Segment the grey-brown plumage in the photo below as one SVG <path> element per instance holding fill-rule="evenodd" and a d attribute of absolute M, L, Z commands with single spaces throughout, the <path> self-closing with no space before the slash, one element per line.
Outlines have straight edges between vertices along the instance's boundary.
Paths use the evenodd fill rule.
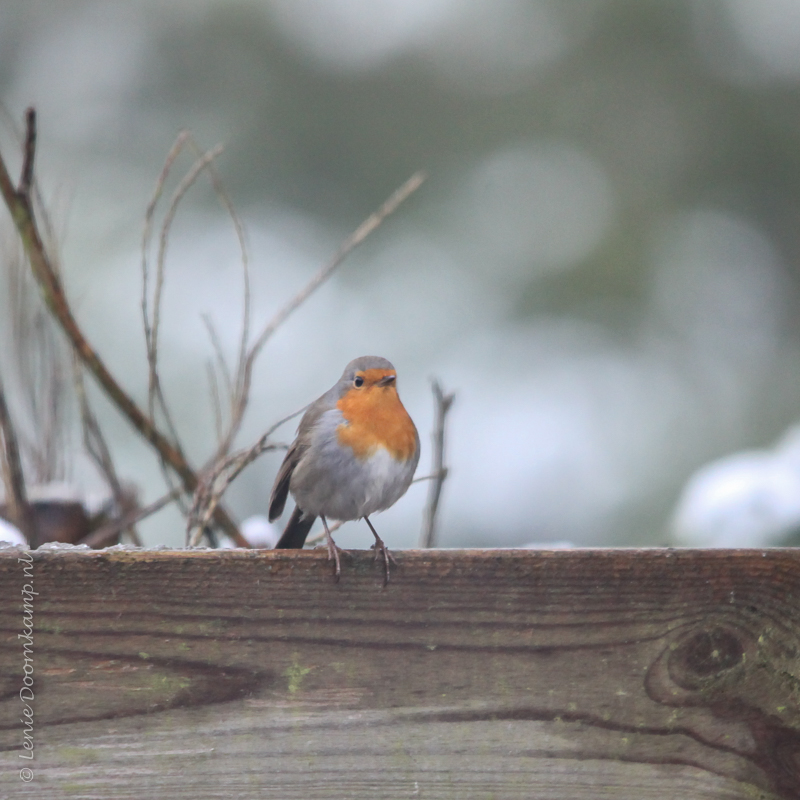
<path fill-rule="evenodd" d="M 326 533 L 330 557 L 336 561 L 336 574 L 340 572 L 338 549 L 329 534 L 326 518 L 349 520 L 364 518 L 375 536 L 377 551 L 383 554 L 388 576 L 389 554 L 369 520 L 369 515 L 390 507 L 408 488 L 419 458 L 419 438 L 415 427 L 397 396 L 395 369 L 388 360 L 374 356 L 364 356 L 349 363 L 337 384 L 310 405 L 299 423 L 297 437 L 288 450 L 276 477 L 269 504 L 269 520 L 274 520 L 282 514 L 288 494 L 292 493 L 297 505 L 275 549 L 298 549 L 302 547 L 317 516 L 321 517 Z"/>

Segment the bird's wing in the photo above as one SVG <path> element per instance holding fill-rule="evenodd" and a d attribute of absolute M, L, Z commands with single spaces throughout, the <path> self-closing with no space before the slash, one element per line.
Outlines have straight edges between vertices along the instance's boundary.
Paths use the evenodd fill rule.
<path fill-rule="evenodd" d="M 308 407 L 299 424 L 297 437 L 289 448 L 277 475 L 271 494 L 268 517 L 271 522 L 282 514 L 290 487 L 290 481 L 294 470 L 310 446 L 314 428 L 326 410 L 334 405 L 341 391 L 338 384 Z"/>
<path fill-rule="evenodd" d="M 270 498 L 268 517 L 271 523 L 282 514 L 289 491 L 291 477 L 296 466 L 308 446 L 296 440 L 289 448 L 277 474 Z"/>

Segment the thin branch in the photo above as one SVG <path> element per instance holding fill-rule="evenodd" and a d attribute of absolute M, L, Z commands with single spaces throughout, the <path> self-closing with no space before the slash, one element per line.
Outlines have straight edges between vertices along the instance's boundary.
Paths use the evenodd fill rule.
<path fill-rule="evenodd" d="M 38 416 L 42 426 L 40 441 L 44 462 L 37 477 L 42 483 L 62 477 L 66 474 L 66 454 L 68 450 L 67 438 L 69 426 L 67 419 L 67 405 L 71 400 L 68 389 L 68 378 L 62 358 L 63 350 L 57 353 L 56 348 L 61 342 L 56 342 L 52 329 L 52 321 L 46 318 L 46 312 L 42 309 L 36 320 L 39 334 L 39 344 L 41 379 L 39 389 L 41 396 L 42 413 Z"/>
<path fill-rule="evenodd" d="M 208 173 L 217 196 L 233 221 L 242 256 L 244 291 L 243 323 L 237 369 L 237 390 L 241 383 L 242 365 L 249 335 L 250 299 L 250 283 L 248 258 L 244 230 L 229 196 L 214 165 L 214 160 L 223 148 L 219 146 L 207 152 L 202 151 L 189 133 L 182 133 L 172 147 L 156 186 L 155 192 L 147 210 L 143 235 L 142 254 L 143 294 L 142 307 L 149 369 L 148 392 L 148 407 L 151 418 L 155 419 L 157 405 L 161 412 L 168 431 L 179 450 L 179 438 L 163 390 L 157 368 L 158 356 L 158 337 L 165 272 L 166 251 L 170 232 L 179 204 L 189 189 L 204 170 Z M 149 320 L 147 286 L 148 270 L 147 261 L 150 233 L 157 203 L 161 196 L 168 173 L 181 150 L 187 143 L 197 156 L 193 166 L 180 182 L 172 197 L 161 227 L 153 302 L 153 319 Z M 209 319 L 205 319 L 216 353 L 218 367 L 227 386 L 230 424 L 226 432 L 222 433 L 222 405 L 219 394 L 219 382 L 209 373 L 215 417 L 218 421 L 217 444 L 217 458 L 229 450 L 240 404 L 237 391 L 232 388 L 230 377 L 218 338 Z"/>
<path fill-rule="evenodd" d="M 264 328 L 242 362 L 241 352 L 232 394 L 231 420 L 227 435 L 220 445 L 214 464 L 203 477 L 196 491 L 187 523 L 187 546 L 195 546 L 200 540 L 211 513 L 232 481 L 260 454 L 278 447 L 269 443 L 268 438 L 274 430 L 294 415 L 278 422 L 250 448 L 228 458 L 224 457 L 241 423 L 249 397 L 253 366 L 258 355 L 270 336 L 334 271 L 352 250 L 360 244 L 420 186 L 426 178 L 422 172 L 415 174 L 398 189 L 345 240 L 331 261 L 320 269 L 299 293 L 294 296 L 272 319 Z M 213 326 L 206 322 L 219 360 L 223 360 Z M 246 285 L 245 307 L 249 307 L 249 291 Z"/>
<path fill-rule="evenodd" d="M 80 410 L 84 445 L 87 452 L 94 462 L 98 471 L 107 483 L 115 502 L 118 514 L 125 515 L 126 506 L 131 505 L 134 494 L 125 490 L 116 473 L 111 453 L 96 417 L 89 404 L 81 366 L 76 356 L 73 356 L 73 377 Z M 134 544 L 141 545 L 141 541 L 135 526 L 119 529 L 126 530 Z"/>
<path fill-rule="evenodd" d="M 433 438 L 434 455 L 433 460 L 433 480 L 430 486 L 426 505 L 423 530 L 419 547 L 426 548 L 435 547 L 435 522 L 443 484 L 448 474 L 448 470 L 444 463 L 445 431 L 446 416 L 455 398 L 453 393 L 445 395 L 438 381 L 434 379 L 432 386 L 435 402 L 436 417 Z"/>
<path fill-rule="evenodd" d="M 46 304 L 57 320 L 81 359 L 111 400 L 142 436 L 152 445 L 159 455 L 179 477 L 185 490 L 190 493 L 198 486 L 198 478 L 179 449 L 164 435 L 117 382 L 95 350 L 91 346 L 76 322 L 60 281 L 45 251 L 30 202 L 27 198 L 18 194 L 9 175 L 5 162 L 0 155 L 0 192 L 16 226 Z M 215 512 L 214 519 L 227 535 L 242 547 L 248 546 L 236 525 L 220 505 Z"/>
<path fill-rule="evenodd" d="M 218 445 L 222 441 L 223 431 L 222 408 L 219 387 L 216 373 L 213 362 L 209 361 L 206 364 L 206 368 L 209 385 L 209 389 L 211 396 L 212 411 L 214 415 L 215 431 Z"/>
<path fill-rule="evenodd" d="M 404 201 L 419 188 L 426 178 L 424 172 L 417 172 L 400 187 L 345 240 L 331 261 L 320 269 L 304 288 L 282 308 L 275 315 L 262 331 L 252 348 L 249 360 L 252 361 L 269 338 L 275 331 L 320 285 L 326 281 L 343 260 L 375 230 L 379 227 L 386 218 L 395 212 Z"/>
<path fill-rule="evenodd" d="M 197 545 L 224 493 L 232 481 L 262 453 L 279 449 L 287 449 L 287 445 L 267 442 L 268 434 L 265 434 L 257 443 L 247 450 L 230 456 L 222 461 L 201 483 L 194 496 L 194 503 L 187 522 L 187 540 L 189 548 Z"/>
<path fill-rule="evenodd" d="M 142 278 L 142 291 L 141 306 L 146 348 L 149 360 L 152 334 L 148 306 L 149 301 L 148 288 L 149 273 L 148 256 L 152 226 L 156 207 L 162 195 L 169 172 L 173 164 L 189 137 L 188 131 L 181 131 L 170 149 L 156 183 L 153 194 L 146 209 L 142 238 L 142 260 L 141 264 Z"/>
<path fill-rule="evenodd" d="M 280 449 L 287 449 L 286 445 L 269 442 L 269 437 L 280 427 L 306 410 L 305 406 L 273 424 L 251 447 L 223 459 L 217 459 L 204 476 L 195 494 L 192 509 L 187 522 L 187 543 L 189 547 L 196 546 L 218 503 L 232 481 L 249 465 L 265 452 Z"/>
<path fill-rule="evenodd" d="M 26 115 L 25 138 L 23 148 L 23 161 L 20 180 L 18 190 L 18 194 L 29 197 L 33 179 L 34 163 L 36 144 L 36 115 L 33 108 L 29 107 L 26 111 Z"/>
<path fill-rule="evenodd" d="M 29 544 L 33 544 L 35 537 L 35 520 L 27 498 L 17 436 L 7 404 L 2 379 L 0 377 L 0 442 L 2 446 L 0 453 L 7 506 L 13 522 L 25 536 Z"/>
<path fill-rule="evenodd" d="M 145 218 L 142 235 L 142 260 L 141 264 L 142 280 L 142 289 L 141 308 L 148 366 L 148 412 L 151 419 L 155 422 L 155 398 L 159 399 L 169 434 L 176 445 L 176 449 L 183 455 L 178 440 L 177 433 L 171 419 L 157 374 L 153 381 L 154 365 L 153 361 L 156 347 L 148 306 L 149 298 L 148 288 L 149 272 L 148 254 L 150 249 L 150 241 L 156 207 L 163 193 L 170 170 L 189 138 L 188 131 L 180 131 L 168 153 L 145 212 Z M 177 489 L 167 464 L 163 457 L 159 456 L 159 463 L 165 483 L 173 493 Z M 178 492 L 176 492 L 178 503 L 182 502 Z"/>
<path fill-rule="evenodd" d="M 109 523 L 95 530 L 80 540 L 79 544 L 86 544 L 94 548 L 106 547 L 110 542 L 114 542 L 121 532 L 127 529 L 131 529 L 134 525 L 160 510 L 170 502 L 176 499 L 182 488 L 176 488 L 143 508 L 136 509 Z"/>
<path fill-rule="evenodd" d="M 396 211 L 400 205 L 418 189 L 426 179 L 425 172 L 418 172 L 413 175 L 400 187 L 374 212 L 361 223 L 358 227 L 342 244 L 330 262 L 323 266 L 299 292 L 282 308 L 273 317 L 262 330 L 252 346 L 245 360 L 242 379 L 241 398 L 241 409 L 235 426 L 232 426 L 231 439 L 233 438 L 246 408 L 252 376 L 253 365 L 265 343 L 292 313 L 307 300 L 314 291 L 327 280 L 348 255 L 382 224 L 384 220 Z"/>
<path fill-rule="evenodd" d="M 180 441 L 163 391 L 157 369 L 158 351 L 158 334 L 160 325 L 161 305 L 165 275 L 165 262 L 170 230 L 181 201 L 201 173 L 222 150 L 223 146 L 219 145 L 198 158 L 180 182 L 171 199 L 161 227 L 156 268 L 156 279 L 154 291 L 152 324 L 150 330 L 148 356 L 149 373 L 148 388 L 148 408 L 151 419 L 155 420 L 157 403 L 176 448 L 181 451 Z"/>
<path fill-rule="evenodd" d="M 218 369 L 224 383 L 226 391 L 230 397 L 233 397 L 234 391 L 232 378 L 225 359 L 223 349 L 215 326 L 211 317 L 207 314 L 202 314 L 201 318 L 207 330 L 214 352 L 216 364 L 216 369 Z"/>
<path fill-rule="evenodd" d="M 146 212 L 142 246 L 142 268 L 143 288 L 142 309 L 149 371 L 148 386 L 148 408 L 151 419 L 155 420 L 158 407 L 177 450 L 183 455 L 177 430 L 164 394 L 158 370 L 158 335 L 160 323 L 161 307 L 166 268 L 166 254 L 171 228 L 181 201 L 203 171 L 207 171 L 217 192 L 233 219 L 239 241 L 242 248 L 245 277 L 245 337 L 249 318 L 249 278 L 243 228 L 221 183 L 212 160 L 223 150 L 221 145 L 204 153 L 188 132 L 183 132 L 177 138 L 168 155 Z M 147 259 L 155 210 L 171 168 L 179 153 L 187 143 L 197 153 L 197 158 L 174 192 L 162 223 L 159 239 L 153 306 L 153 318 L 149 319 L 147 283 L 149 273 Z M 161 458 L 161 465 L 166 484 L 174 488 L 167 464 Z M 223 366 L 223 374 L 228 374 L 218 341 L 212 337 L 219 360 Z M 181 498 L 177 498 L 183 513 L 187 516 L 191 511 Z M 219 416 L 221 429 L 221 403 Z M 223 438 L 220 431 L 218 441 Z"/>
<path fill-rule="evenodd" d="M 159 246 L 156 265 L 156 285 L 154 291 L 153 313 L 151 337 L 151 345 L 154 363 L 151 367 L 151 372 L 155 372 L 155 364 L 157 353 L 157 344 L 161 301 L 165 271 L 166 252 L 169 240 L 169 234 L 181 200 L 196 181 L 199 176 L 224 149 L 222 145 L 217 146 L 199 156 L 186 174 L 181 180 L 173 194 L 162 224 L 159 239 Z"/>
<path fill-rule="evenodd" d="M 149 371 L 148 388 L 148 407 L 151 418 L 155 419 L 157 403 L 176 448 L 182 453 L 179 438 L 163 390 L 157 368 L 158 354 L 158 332 L 165 272 L 166 252 L 171 227 L 181 201 L 203 171 L 207 171 L 217 192 L 223 196 L 223 203 L 232 214 L 240 243 L 244 247 L 244 235 L 241 225 L 232 208 L 231 201 L 220 185 L 220 180 L 213 163 L 214 158 L 223 150 L 221 145 L 207 152 L 202 151 L 188 132 L 184 131 L 179 134 L 169 152 L 146 211 L 142 242 L 142 310 Z M 169 173 L 180 152 L 188 143 L 198 156 L 189 171 L 182 179 L 173 194 L 161 227 L 156 272 L 156 284 L 154 292 L 152 322 L 149 317 L 147 284 L 149 273 L 147 257 L 155 212 L 158 202 L 162 196 Z M 167 485 L 175 489 L 169 470 L 162 458 L 161 465 Z M 180 495 L 177 500 L 185 517 L 191 512 Z M 219 358 L 224 365 L 221 349 L 217 347 Z M 249 278 L 246 274 L 245 282 L 249 292 Z M 219 426 L 221 431 L 221 405 L 220 403 Z M 245 253 L 245 272 L 247 273 Z"/>
<path fill-rule="evenodd" d="M 20 426 L 17 431 L 23 458 L 30 469 L 28 480 L 40 484 L 63 478 L 65 471 L 66 438 L 68 427 L 65 423 L 66 404 L 71 401 L 64 372 L 62 343 L 54 335 L 53 324 L 46 309 L 32 300 L 26 279 L 27 264 L 19 247 L 7 256 L 8 266 L 7 286 L 13 359 L 19 381 L 18 389 L 29 423 L 30 435 Z"/>
<path fill-rule="evenodd" d="M 244 411 L 239 409 L 244 377 L 244 371 L 250 334 L 250 313 L 251 297 L 249 257 L 244 227 L 213 161 L 208 164 L 207 171 L 218 199 L 226 210 L 233 224 L 239 246 L 241 256 L 243 287 L 242 329 L 240 334 L 239 351 L 237 356 L 235 389 L 230 389 L 231 421 L 230 428 L 221 445 L 222 449 L 220 456 L 227 452 L 238 429 Z M 198 157 L 202 152 L 196 142 L 190 138 L 190 144 Z M 224 358 L 220 358 L 221 364 L 227 369 Z M 221 356 L 221 348 L 217 348 Z"/>

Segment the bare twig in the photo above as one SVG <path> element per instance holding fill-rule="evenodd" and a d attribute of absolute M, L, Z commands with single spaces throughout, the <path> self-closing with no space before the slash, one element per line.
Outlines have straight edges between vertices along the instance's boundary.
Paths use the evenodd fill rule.
<path fill-rule="evenodd" d="M 201 484 L 183 453 L 162 392 L 157 370 L 160 303 L 163 290 L 164 266 L 168 235 L 179 201 L 203 169 L 208 169 L 220 196 L 232 212 L 232 206 L 222 190 L 212 163 L 219 149 L 201 155 L 176 190 L 162 225 L 152 316 L 148 312 L 147 265 L 147 250 L 155 207 L 163 191 L 168 171 L 180 151 L 190 139 L 187 134 L 178 138 L 170 153 L 148 210 L 143 240 L 143 291 L 142 308 L 150 374 L 148 396 L 149 414 L 141 409 L 116 380 L 84 335 L 73 315 L 55 265 L 46 252 L 28 191 L 33 179 L 33 160 L 35 153 L 35 113 L 31 108 L 27 115 L 24 177 L 16 189 L 0 156 L 0 191 L 18 230 L 33 273 L 48 308 L 59 323 L 75 351 L 114 404 L 157 452 L 162 463 L 179 477 L 185 492 L 193 493 Z M 245 310 L 236 375 L 232 382 L 230 423 L 218 450 L 220 455 L 227 452 L 240 427 L 248 401 L 254 362 L 269 337 L 332 273 L 352 250 L 358 245 L 420 185 L 424 178 L 420 173 L 405 183 L 345 241 L 333 260 L 319 271 L 304 289 L 273 317 L 249 349 L 249 280 L 242 227 L 233 213 L 234 222 L 243 250 Z M 248 546 L 234 523 L 219 503 L 220 494 L 212 493 L 213 519 L 240 546 Z M 245 467 L 237 461 L 224 464 L 228 474 L 237 474 Z M 162 412 L 167 432 L 163 431 L 156 421 L 156 407 Z M 273 448 L 265 439 L 254 451 Z"/>
<path fill-rule="evenodd" d="M 435 402 L 436 418 L 432 440 L 434 449 L 432 482 L 429 488 L 428 499 L 426 505 L 423 530 L 419 547 L 426 548 L 435 547 L 435 529 L 436 517 L 443 484 L 448 474 L 448 470 L 444 463 L 445 427 L 446 416 L 455 398 L 453 393 L 445 395 L 438 381 L 434 379 L 432 386 Z"/>
<path fill-rule="evenodd" d="M 209 389 L 211 397 L 212 411 L 214 415 L 215 429 L 216 437 L 218 446 L 222 440 L 223 432 L 222 406 L 216 370 L 212 361 L 206 362 L 206 368 L 209 385 Z"/>
<path fill-rule="evenodd" d="M 35 520 L 27 498 L 17 436 L 7 404 L 1 377 L 0 379 L 0 442 L 2 446 L 0 453 L 7 505 L 13 522 L 31 544 L 35 538 Z"/>
<path fill-rule="evenodd" d="M 426 178 L 424 172 L 417 172 L 400 187 L 374 212 L 361 223 L 358 227 L 342 244 L 337 252 L 286 305 L 278 311 L 262 330 L 249 351 L 245 360 L 242 375 L 242 386 L 240 391 L 241 405 L 237 419 L 231 429 L 231 439 L 238 428 L 247 404 L 252 376 L 253 365 L 265 343 L 292 313 L 309 298 L 314 291 L 327 280 L 348 255 L 382 224 L 385 219 L 396 211 L 398 207 L 420 187 Z"/>
<path fill-rule="evenodd" d="M 54 324 L 46 309 L 30 297 L 26 264 L 22 249 L 15 246 L 8 254 L 8 291 L 14 362 L 18 380 L 18 391 L 23 402 L 27 425 L 18 419 L 17 432 L 23 457 L 29 470 L 28 481 L 41 484 L 64 478 L 68 431 L 65 419 L 70 397 L 67 386 L 63 344 L 54 334 Z M 31 208 L 42 206 L 34 178 L 34 167 L 36 143 L 36 118 L 32 109 L 27 109 L 24 130 L 20 131 L 15 124 L 10 126 L 19 140 L 23 161 L 17 193 L 28 201 Z M 40 226 L 49 242 L 53 242 L 55 238 L 48 216 L 42 208 Z M 58 275 L 58 264 L 52 259 L 53 270 Z"/>
<path fill-rule="evenodd" d="M 79 543 L 95 548 L 103 547 L 114 541 L 122 531 L 132 529 L 134 525 L 160 510 L 170 502 L 176 499 L 182 490 L 177 487 L 144 508 L 138 508 L 109 523 L 95 530 L 82 539 Z"/>
<path fill-rule="evenodd" d="M 240 248 L 244 283 L 243 318 L 235 385 L 231 378 L 216 331 L 210 318 L 205 314 L 203 318 L 210 335 L 216 358 L 207 368 L 211 390 L 211 398 L 217 431 L 217 452 L 213 461 L 223 457 L 228 452 L 233 436 L 238 428 L 241 379 L 249 336 L 250 298 L 249 264 L 244 229 L 214 164 L 214 159 L 223 149 L 219 146 L 207 152 L 202 151 L 190 134 L 183 132 L 176 140 L 168 155 L 147 210 L 142 242 L 142 269 L 143 287 L 142 308 L 149 369 L 148 405 L 151 417 L 155 418 L 157 404 L 174 441 L 178 442 L 177 432 L 171 418 L 157 370 L 159 321 L 165 273 L 165 262 L 170 230 L 180 202 L 203 171 L 209 175 L 216 194 L 232 220 Z M 190 147 L 196 155 L 196 160 L 173 194 L 161 227 L 153 302 L 153 319 L 149 317 L 147 284 L 149 271 L 147 257 L 155 211 L 171 167 L 184 146 Z M 229 424 L 224 426 L 220 382 L 225 384 Z M 219 369 L 220 379 L 215 375 Z"/>
<path fill-rule="evenodd" d="M 165 276 L 166 253 L 169 240 L 169 234 L 181 200 L 203 171 L 223 149 L 220 145 L 197 158 L 174 192 L 162 223 L 159 239 L 151 322 L 145 321 L 145 333 L 149 371 L 148 382 L 148 410 L 150 418 L 155 421 L 157 408 L 160 410 L 175 447 L 182 452 L 179 438 L 161 384 L 157 367 L 158 357 L 158 335 L 160 326 L 161 308 Z M 163 182 L 167 176 L 171 163 L 178 154 L 184 142 L 191 138 L 187 135 L 179 136 L 168 155 L 167 161 L 157 184 L 154 200 L 156 201 L 163 191 Z M 146 239 L 143 243 L 143 275 L 144 291 L 146 291 L 147 268 L 146 251 L 150 241 Z M 155 203 L 152 199 L 147 211 L 145 229 L 148 234 L 155 208 Z M 143 313 L 147 313 L 146 298 L 143 302 Z"/>
<path fill-rule="evenodd" d="M 214 512 L 224 493 L 232 481 L 250 464 L 259 456 L 265 452 L 280 449 L 287 449 L 287 445 L 273 443 L 266 441 L 269 434 L 265 434 L 255 444 L 246 450 L 232 455 L 218 463 L 212 472 L 202 480 L 194 496 L 194 503 L 188 516 L 187 529 L 187 545 L 192 548 L 197 545 Z"/>
<path fill-rule="evenodd" d="M 198 485 L 197 477 L 180 450 L 158 428 L 122 388 L 110 372 L 103 361 L 87 340 L 75 319 L 58 276 L 44 248 L 30 201 L 14 187 L 4 160 L 0 156 L 0 192 L 17 228 L 45 302 L 81 359 L 111 400 L 142 436 L 150 443 L 160 456 L 179 477 L 185 490 L 191 494 Z M 222 507 L 218 505 L 214 517 L 215 521 L 238 545 L 247 546 L 236 525 Z"/>
<path fill-rule="evenodd" d="M 263 329 L 252 348 L 249 360 L 253 360 L 271 335 L 321 284 L 325 282 L 346 257 L 359 245 L 414 192 L 420 187 L 427 176 L 422 172 L 417 172 L 400 187 L 345 240 L 331 261 L 320 269 L 316 275 L 283 307 Z"/>
<path fill-rule="evenodd" d="M 244 228 L 233 203 L 216 169 L 215 162 L 208 163 L 207 171 L 219 200 L 226 210 L 233 224 L 239 246 L 241 258 L 243 284 L 242 303 L 242 322 L 234 381 L 232 381 L 217 337 L 215 348 L 219 368 L 228 387 L 230 416 L 228 429 L 218 442 L 217 458 L 221 458 L 228 453 L 241 424 L 247 404 L 249 385 L 245 385 L 245 370 L 250 334 L 250 311 L 251 299 L 249 257 Z M 201 150 L 194 140 L 190 138 L 190 143 L 196 154 L 200 156 Z M 210 333 L 216 333 L 210 318 L 207 323 Z"/>
<path fill-rule="evenodd" d="M 164 394 L 157 366 L 158 358 L 158 334 L 160 325 L 161 305 L 165 276 L 166 252 L 169 240 L 169 234 L 181 201 L 203 171 L 210 168 L 214 158 L 223 150 L 221 145 L 205 153 L 201 153 L 173 193 L 161 227 L 156 269 L 156 279 L 153 301 L 152 320 L 148 320 L 147 303 L 147 280 L 148 276 L 147 253 L 149 246 L 149 237 L 157 203 L 162 194 L 171 166 L 185 144 L 193 141 L 189 133 L 183 132 L 177 138 L 167 157 L 146 214 L 142 248 L 143 294 L 142 306 L 149 372 L 148 381 L 148 410 L 150 418 L 155 421 L 158 409 L 175 447 L 183 457 L 183 453 L 177 430 Z M 174 488 L 169 466 L 162 457 L 160 461 L 166 484 Z M 178 500 L 184 513 L 189 513 L 180 496 Z"/>
<path fill-rule="evenodd" d="M 201 317 L 207 330 L 214 352 L 216 364 L 216 370 L 218 370 L 224 384 L 227 393 L 232 396 L 234 391 L 232 378 L 225 359 L 223 350 L 218 333 L 211 317 L 207 314 L 203 314 Z"/>
<path fill-rule="evenodd" d="M 148 255 L 152 226 L 156 207 L 162 195 L 169 172 L 175 160 L 188 139 L 189 133 L 183 130 L 176 139 L 166 157 L 164 165 L 156 183 L 154 191 L 145 213 L 145 222 L 142 235 L 142 260 L 141 264 L 142 280 L 142 291 L 141 306 L 146 348 L 149 358 L 152 336 L 149 309 L 149 301 L 148 284 L 149 276 Z"/>
<path fill-rule="evenodd" d="M 346 239 L 330 262 L 322 267 L 300 292 L 281 309 L 263 329 L 250 349 L 242 348 L 235 376 L 231 382 L 226 370 L 219 366 L 224 379 L 233 386 L 231 393 L 231 417 L 228 430 L 220 444 L 216 456 L 197 489 L 187 523 L 187 544 L 192 547 L 198 543 L 207 524 L 210 514 L 231 482 L 260 454 L 278 447 L 269 443 L 268 438 L 271 433 L 293 415 L 277 423 L 250 448 L 227 458 L 225 456 L 235 435 L 238 431 L 248 402 L 253 368 L 256 359 L 268 338 L 333 272 L 350 252 L 362 242 L 420 186 L 426 177 L 418 172 L 397 190 Z M 209 319 L 206 322 L 219 365 L 224 363 L 216 332 Z M 245 308 L 249 307 L 249 287 L 245 283 Z"/>
<path fill-rule="evenodd" d="M 218 503 L 232 481 L 249 465 L 265 452 L 280 449 L 287 449 L 287 445 L 269 442 L 269 437 L 280 427 L 304 411 L 304 407 L 273 424 L 251 447 L 223 459 L 217 459 L 203 477 L 195 493 L 193 505 L 187 521 L 187 546 L 192 547 L 197 545 Z"/>
<path fill-rule="evenodd" d="M 108 445 L 97 420 L 89 404 L 82 372 L 82 367 L 75 356 L 73 360 L 73 378 L 81 416 L 84 446 L 111 491 L 118 514 L 124 516 L 128 506 L 135 502 L 135 493 L 126 491 L 117 475 Z M 142 545 L 136 528 L 132 525 L 124 529 L 134 544 Z"/>
<path fill-rule="evenodd" d="M 26 131 L 23 149 L 23 161 L 18 191 L 22 195 L 29 198 L 33 178 L 34 162 L 36 143 L 36 116 L 33 108 L 26 109 Z"/>
<path fill-rule="evenodd" d="M 36 483 L 45 483 L 62 478 L 65 472 L 66 440 L 69 428 L 65 423 L 65 414 L 70 400 L 64 368 L 64 351 L 61 343 L 54 334 L 53 323 L 46 309 L 31 296 L 21 249 L 15 249 L 7 255 L 9 312 L 13 345 L 11 349 L 18 380 L 18 392 L 24 404 L 28 425 L 23 427 L 21 419 L 17 425 L 21 451 L 29 469 L 28 481 Z"/>
<path fill-rule="evenodd" d="M 166 420 L 169 415 L 160 387 L 157 369 L 158 347 L 158 338 L 165 271 L 165 263 L 170 231 L 181 200 L 203 171 L 224 149 L 219 145 L 200 156 L 181 180 L 172 197 L 161 227 L 156 267 L 156 281 L 154 291 L 153 310 L 150 347 L 148 358 L 150 370 L 149 379 L 150 412 L 153 417 L 155 400 L 157 395 Z"/>
<path fill-rule="evenodd" d="M 202 319 L 207 329 L 214 353 L 214 360 L 207 362 L 207 371 L 211 396 L 212 410 L 214 414 L 217 448 L 213 461 L 217 461 L 225 456 L 229 448 L 229 443 L 227 439 L 230 429 L 230 425 L 225 425 L 220 381 L 223 385 L 228 403 L 228 417 L 232 418 L 232 409 L 236 402 L 235 390 L 216 329 L 211 318 L 208 314 L 203 314 Z"/>

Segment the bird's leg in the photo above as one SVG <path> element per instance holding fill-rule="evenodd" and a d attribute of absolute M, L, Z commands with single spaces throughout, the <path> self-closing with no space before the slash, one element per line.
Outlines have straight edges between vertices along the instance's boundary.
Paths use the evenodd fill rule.
<path fill-rule="evenodd" d="M 384 585 L 388 584 L 390 576 L 390 563 L 398 564 L 389 551 L 382 539 L 380 538 L 371 522 L 367 516 L 363 517 L 375 537 L 375 543 L 372 547 L 375 551 L 375 560 L 377 561 L 382 554 L 385 568 L 385 576 Z"/>
<path fill-rule="evenodd" d="M 341 573 L 340 560 L 340 554 L 341 550 L 335 543 L 328 528 L 327 521 L 324 515 L 320 515 L 324 528 L 326 538 L 328 553 L 328 560 L 333 560 L 335 563 L 335 568 L 334 573 L 337 581 L 338 581 Z"/>

